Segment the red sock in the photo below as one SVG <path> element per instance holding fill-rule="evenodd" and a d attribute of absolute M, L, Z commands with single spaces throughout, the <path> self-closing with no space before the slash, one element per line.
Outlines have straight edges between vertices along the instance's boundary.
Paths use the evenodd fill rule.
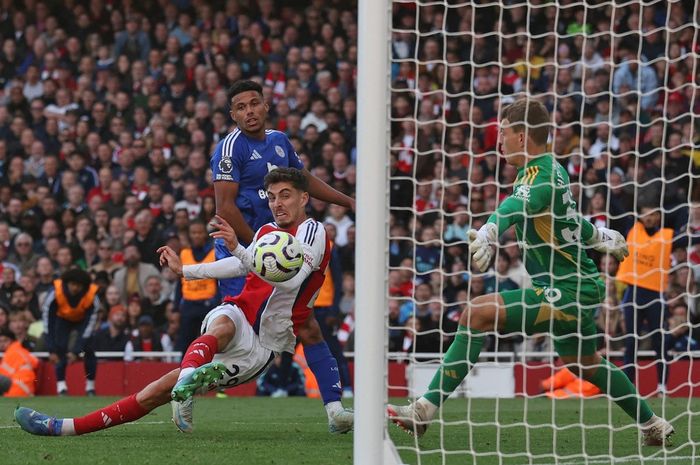
<path fill-rule="evenodd" d="M 74 427 L 75 431 L 78 435 L 92 432 L 137 420 L 150 411 L 140 405 L 136 400 L 136 393 L 110 405 L 90 413 L 82 417 L 74 419 Z"/>
<path fill-rule="evenodd" d="M 192 342 L 187 349 L 181 363 L 180 368 L 196 368 L 204 364 L 211 362 L 218 349 L 218 342 L 215 336 L 209 335 L 202 335 Z"/>

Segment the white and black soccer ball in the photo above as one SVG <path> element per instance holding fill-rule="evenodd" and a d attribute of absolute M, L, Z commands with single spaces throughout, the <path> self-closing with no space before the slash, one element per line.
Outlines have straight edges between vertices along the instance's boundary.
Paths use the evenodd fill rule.
<path fill-rule="evenodd" d="M 295 276 L 301 268 L 304 261 L 302 245 L 293 235 L 284 231 L 273 231 L 264 235 L 257 240 L 254 250 L 253 262 L 254 268 L 257 274 L 264 279 L 273 282 L 283 282 L 288 280 Z"/>

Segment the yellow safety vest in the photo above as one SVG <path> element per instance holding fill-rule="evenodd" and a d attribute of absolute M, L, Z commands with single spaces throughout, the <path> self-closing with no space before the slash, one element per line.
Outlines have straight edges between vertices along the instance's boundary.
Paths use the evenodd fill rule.
<path fill-rule="evenodd" d="M 57 316 L 63 319 L 73 322 L 78 322 L 84 319 L 86 311 L 93 305 L 95 296 L 100 288 L 95 284 L 90 284 L 88 290 L 75 307 L 72 307 L 69 303 L 67 297 L 64 293 L 62 284 L 62 280 L 58 279 L 54 281 L 55 298 L 57 305 Z"/>
<path fill-rule="evenodd" d="M 189 281 L 182 278 L 182 296 L 184 300 L 194 301 L 211 299 L 216 295 L 217 289 L 217 281 L 214 279 L 192 280 Z M 188 265 L 215 262 L 215 252 L 213 248 L 202 261 L 196 261 L 191 248 L 184 248 L 180 253 L 180 257 L 183 265 Z"/>
<path fill-rule="evenodd" d="M 620 264 L 617 275 L 617 279 L 628 284 L 654 291 L 661 292 L 666 290 L 671 262 L 673 232 L 672 228 L 662 228 L 650 237 L 641 222 L 637 222 L 627 235 L 627 243 L 629 248 L 630 256 Z"/>

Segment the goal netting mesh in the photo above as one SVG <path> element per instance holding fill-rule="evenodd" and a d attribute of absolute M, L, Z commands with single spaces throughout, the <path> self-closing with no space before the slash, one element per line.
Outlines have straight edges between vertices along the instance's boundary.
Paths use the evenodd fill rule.
<path fill-rule="evenodd" d="M 548 148 L 570 175 L 570 193 L 581 215 L 596 226 L 610 227 L 635 240 L 626 273 L 614 258 L 586 250 L 599 269 L 606 286 L 605 299 L 593 310 L 598 350 L 627 373 L 655 411 L 674 425 L 673 445 L 664 448 L 642 447 L 637 425 L 608 397 L 560 369 L 561 363 L 548 334 L 487 334 L 479 362 L 432 422 L 424 438 L 415 439 L 391 427 L 388 433 L 405 463 L 456 463 L 501 464 L 696 463 L 700 449 L 700 402 L 700 368 L 696 362 L 700 337 L 700 307 L 696 303 L 700 278 L 700 158 L 698 128 L 698 6 L 695 1 L 476 1 L 393 1 L 391 33 L 390 267 L 388 273 L 389 395 L 414 399 L 424 393 L 444 354 L 454 338 L 460 314 L 473 298 L 490 293 L 533 286 L 524 265 L 525 254 L 512 229 L 502 236 L 490 269 L 481 274 L 468 261 L 467 230 L 480 227 L 512 190 L 519 171 L 498 155 L 499 116 L 506 105 L 525 96 L 543 102 L 553 116 Z"/>

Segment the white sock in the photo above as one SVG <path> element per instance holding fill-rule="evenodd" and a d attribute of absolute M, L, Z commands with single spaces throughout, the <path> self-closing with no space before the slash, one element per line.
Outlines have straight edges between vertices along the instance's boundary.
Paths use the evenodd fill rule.
<path fill-rule="evenodd" d="M 67 385 L 65 380 L 61 381 L 57 381 L 57 390 L 59 393 L 63 391 L 67 391 Z"/>
<path fill-rule="evenodd" d="M 426 414 L 427 414 L 428 418 L 424 418 L 424 420 L 431 420 L 434 416 L 438 409 L 433 403 L 421 396 L 415 403 L 420 404 Z"/>
<path fill-rule="evenodd" d="M 61 430 L 61 435 L 64 436 L 70 435 L 74 435 L 76 434 L 74 426 L 74 420 L 71 418 L 65 418 L 67 419 L 63 419 Z"/>
<path fill-rule="evenodd" d="M 339 401 L 333 401 L 326 404 L 325 403 L 325 408 L 327 412 L 327 415 L 330 417 L 344 409 L 342 403 Z"/>
<path fill-rule="evenodd" d="M 186 367 L 188 368 L 182 368 L 180 371 L 178 378 L 178 382 L 186 376 L 195 371 L 195 368 L 191 367 Z"/>
<path fill-rule="evenodd" d="M 86 391 L 94 391 L 95 389 L 95 382 L 96 381 L 87 379 L 85 387 Z"/>

